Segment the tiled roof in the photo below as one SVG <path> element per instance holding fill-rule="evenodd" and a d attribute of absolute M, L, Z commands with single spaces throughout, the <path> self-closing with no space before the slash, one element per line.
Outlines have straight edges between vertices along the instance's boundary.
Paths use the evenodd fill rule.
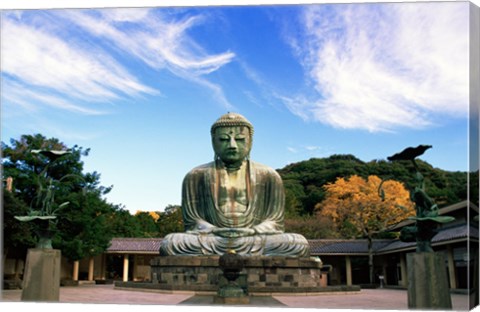
<path fill-rule="evenodd" d="M 338 239 L 334 240 L 330 239 L 321 239 L 317 240 L 309 240 L 311 248 L 311 253 L 314 255 L 368 255 L 368 241 L 365 239 L 358 239 L 354 240 Z M 433 237 L 432 242 L 433 245 L 460 239 L 466 239 L 468 235 L 472 238 L 477 239 L 479 238 L 479 232 L 477 227 L 462 225 L 454 227 L 442 229 L 438 234 Z M 373 240 L 373 249 L 374 253 L 378 254 L 396 251 L 397 250 L 415 248 L 416 244 L 415 242 L 403 242 L 397 239 L 393 240 Z"/>
<path fill-rule="evenodd" d="M 312 255 L 368 255 L 368 241 L 365 239 L 346 240 L 348 239 L 319 239 L 317 240 L 309 240 Z M 107 249 L 107 253 L 133 253 L 158 254 L 162 238 L 113 238 L 111 242 L 111 246 Z M 462 239 L 466 239 L 468 235 L 472 238 L 479 239 L 479 231 L 477 227 L 462 225 L 454 227 L 442 229 L 432 240 L 433 245 L 448 241 Z M 415 242 L 409 243 L 402 242 L 398 240 L 382 239 L 375 239 L 373 242 L 373 249 L 375 253 L 386 253 L 407 248 L 415 248 Z"/>
<path fill-rule="evenodd" d="M 345 254 L 354 255 L 359 255 L 368 254 L 368 241 L 365 239 L 353 239 L 349 240 L 345 239 L 320 239 L 318 240 L 309 240 L 312 255 L 347 255 Z M 377 250 L 391 243 L 391 240 L 380 240 L 373 240 L 373 251 Z"/>
<path fill-rule="evenodd" d="M 160 244 L 163 238 L 113 238 L 110 246 L 107 250 L 107 253 L 121 252 L 142 253 L 159 253 Z"/>
<path fill-rule="evenodd" d="M 479 235 L 478 228 L 472 226 L 468 226 L 464 224 L 464 225 L 454 227 L 450 228 L 447 228 L 439 232 L 432 240 L 432 242 L 437 242 L 463 238 L 470 236 L 470 238 L 477 238 L 478 240 Z"/>
<path fill-rule="evenodd" d="M 456 240 L 461 239 L 465 239 L 469 236 L 470 238 L 477 239 L 479 238 L 479 233 L 478 228 L 472 226 L 468 227 L 467 225 L 455 226 L 457 227 L 447 228 L 443 229 L 432 238 L 432 245 L 439 244 L 444 242 Z M 377 249 L 377 253 L 384 253 L 407 248 L 415 248 L 416 244 L 415 242 L 406 243 L 399 240 L 394 240 L 388 245 L 378 250 Z"/>

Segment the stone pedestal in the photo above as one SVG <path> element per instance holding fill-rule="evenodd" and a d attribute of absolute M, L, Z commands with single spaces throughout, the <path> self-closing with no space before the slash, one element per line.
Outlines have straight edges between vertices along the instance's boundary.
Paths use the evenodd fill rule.
<path fill-rule="evenodd" d="M 322 286 L 322 264 L 309 258 L 283 257 L 279 256 L 271 257 L 262 257 L 245 257 L 244 267 L 241 275 L 237 281 L 239 286 L 251 292 L 306 292 Z M 197 291 L 217 289 L 223 285 L 226 281 L 219 266 L 219 256 L 166 256 L 154 258 L 151 262 L 151 273 L 158 285 L 167 285 L 176 290 L 193 290 Z"/>
<path fill-rule="evenodd" d="M 59 301 L 60 275 L 61 254 L 60 250 L 52 249 L 29 249 L 27 255 L 23 283 L 23 289 L 21 297 L 21 301 L 41 301 L 52 302 Z"/>
<path fill-rule="evenodd" d="M 408 285 L 408 305 L 409 309 L 452 309 L 452 305 L 448 282 L 444 256 L 433 252 L 422 252 L 420 253 L 412 253 L 407 255 Z"/>

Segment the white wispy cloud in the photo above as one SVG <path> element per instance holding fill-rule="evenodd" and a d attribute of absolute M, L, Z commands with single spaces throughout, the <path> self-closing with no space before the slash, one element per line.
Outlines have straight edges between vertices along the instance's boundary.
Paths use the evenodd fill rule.
<path fill-rule="evenodd" d="M 127 9 L 113 9 L 111 10 L 85 11 L 72 10 L 62 14 L 63 17 L 68 19 L 93 35 L 110 42 L 122 51 L 140 60 L 149 66 L 156 69 L 166 69 L 178 76 L 197 83 L 210 90 L 216 99 L 223 105 L 230 109 L 231 106 L 226 99 L 220 86 L 207 80 L 204 76 L 217 70 L 234 59 L 235 54 L 230 51 L 218 54 L 209 54 L 188 35 L 188 30 L 202 23 L 204 18 L 200 15 L 191 16 L 175 20 L 168 20 L 157 11 L 153 10 L 138 10 L 126 13 Z M 121 27 L 126 22 L 135 25 L 135 27 Z"/>
<path fill-rule="evenodd" d="M 1 96 L 8 102 L 17 104 L 17 109 L 20 108 L 29 113 L 33 113 L 39 111 L 39 107 L 34 104 L 41 103 L 45 106 L 68 111 L 88 115 L 101 115 L 107 113 L 97 109 L 92 109 L 81 105 L 77 105 L 65 98 L 53 95 L 37 90 L 32 90 L 23 85 L 11 81 L 6 78 L 2 86 L 3 91 Z"/>
<path fill-rule="evenodd" d="M 295 148 L 288 146 L 287 149 L 289 152 L 294 153 L 298 153 L 298 150 Z"/>
<path fill-rule="evenodd" d="M 221 87 L 207 80 L 205 76 L 230 62 L 235 55 L 230 52 L 215 54 L 209 54 L 188 35 L 188 30 L 203 21 L 200 15 L 176 20 L 171 16 L 168 20 L 156 11 L 148 9 L 128 9 L 90 10 L 67 10 L 31 12 L 14 11 L 3 14 L 1 29 L 2 35 L 2 76 L 4 83 L 2 94 L 4 100 L 14 101 L 24 109 L 33 110 L 30 101 L 77 113 L 88 114 L 98 114 L 103 112 L 98 107 L 98 103 L 106 103 L 126 97 L 136 97 L 148 94 L 160 94 L 160 91 L 148 86 L 133 69 L 126 67 L 118 57 L 139 60 L 155 70 L 167 70 L 176 75 L 197 83 L 211 92 L 213 97 L 226 107 L 230 107 Z"/>
<path fill-rule="evenodd" d="M 468 32 L 468 3 L 388 3 L 384 4 L 366 4 L 306 6 L 301 19 L 301 32 L 289 37 L 291 46 L 297 55 L 317 93 L 316 97 L 302 95 L 283 97 L 286 106 L 295 114 L 306 120 L 315 120 L 337 128 L 354 129 L 365 129 L 369 131 L 392 131 L 402 127 L 421 128 L 437 122 L 438 117 L 449 115 L 457 117 L 466 117 L 468 108 L 468 55 L 469 43 Z"/>
<path fill-rule="evenodd" d="M 302 157 L 325 157 L 329 155 L 333 154 L 333 150 L 329 147 L 324 146 L 308 145 L 298 145 L 296 146 L 287 146 L 286 148 L 290 153 L 302 155 Z"/>
<path fill-rule="evenodd" d="M 34 86 L 47 87 L 63 93 L 90 100 L 101 97 L 106 99 L 117 98 L 117 92 L 132 93 L 143 92 L 154 93 L 154 90 L 141 84 L 118 63 L 111 57 L 99 50 L 89 51 L 73 46 L 63 39 L 55 35 L 25 24 L 18 20 L 7 18 L 2 21 L 2 72 Z"/>
<path fill-rule="evenodd" d="M 321 149 L 323 148 L 319 146 L 315 146 L 309 145 L 311 146 L 305 146 L 305 149 L 309 151 L 316 151 Z"/>

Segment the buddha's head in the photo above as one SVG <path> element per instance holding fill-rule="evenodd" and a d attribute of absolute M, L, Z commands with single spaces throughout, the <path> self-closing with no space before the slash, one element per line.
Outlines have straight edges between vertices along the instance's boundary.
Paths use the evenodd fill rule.
<path fill-rule="evenodd" d="M 239 114 L 233 113 L 227 113 L 219 118 L 212 126 L 211 129 L 212 143 L 215 154 L 215 158 L 220 158 L 226 166 L 236 167 L 240 165 L 243 161 L 249 157 L 250 152 L 252 145 L 253 132 L 254 132 L 253 126 L 246 118 Z"/>

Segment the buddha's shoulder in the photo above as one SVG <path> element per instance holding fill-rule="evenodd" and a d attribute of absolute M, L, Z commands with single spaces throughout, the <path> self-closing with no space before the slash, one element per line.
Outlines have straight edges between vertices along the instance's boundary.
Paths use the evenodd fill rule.
<path fill-rule="evenodd" d="M 278 174 L 276 170 L 271 167 L 268 166 L 260 163 L 251 161 L 251 167 L 258 173 L 264 173 L 277 176 Z"/>
<path fill-rule="evenodd" d="M 187 174 L 187 176 L 191 176 L 202 175 L 208 172 L 213 168 L 214 168 L 214 162 L 210 162 L 210 163 L 203 164 L 193 168 Z"/>

